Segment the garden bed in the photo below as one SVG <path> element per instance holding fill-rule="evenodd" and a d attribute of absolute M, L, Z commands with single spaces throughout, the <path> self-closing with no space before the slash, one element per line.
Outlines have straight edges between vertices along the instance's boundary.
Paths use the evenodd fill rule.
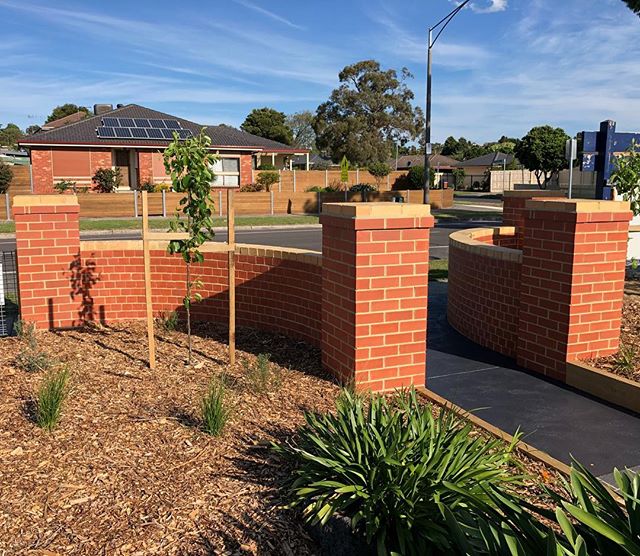
<path fill-rule="evenodd" d="M 597 368 L 640 383 L 640 282 L 633 280 L 629 280 L 626 285 L 624 298 L 620 342 L 621 350 L 618 354 L 589 361 L 589 363 Z"/>
<path fill-rule="evenodd" d="M 0 364 L 3 379 L 0 388 L 0 547 L 6 554 L 163 554 L 314 554 L 319 550 L 294 512 L 282 508 L 286 501 L 279 487 L 292 472 L 267 447 L 270 442 L 286 440 L 301 422 L 304 410 L 326 411 L 333 407 L 339 387 L 321 373 L 318 350 L 281 336 L 238 330 L 238 366 L 229 370 L 223 330 L 213 325 L 197 326 L 194 347 L 197 365 L 185 367 L 186 337 L 182 332 L 159 332 L 156 371 L 146 368 L 146 330 L 140 322 L 72 331 L 38 333 L 39 346 L 67 365 L 71 373 L 71 390 L 59 426 L 50 434 L 38 428 L 32 421 L 32 399 L 44 375 L 19 369 L 14 362 L 26 343 L 16 338 L 3 339 Z M 212 437 L 199 430 L 199 402 L 212 377 L 224 374 L 233 416 L 221 437 Z M 242 362 L 253 363 L 259 353 L 270 353 L 277 382 L 268 393 L 258 394 Z M 522 457 L 526 470 L 543 482 L 554 483 L 554 470 Z M 532 480 L 518 489 L 529 498 L 538 498 L 541 489 Z"/>

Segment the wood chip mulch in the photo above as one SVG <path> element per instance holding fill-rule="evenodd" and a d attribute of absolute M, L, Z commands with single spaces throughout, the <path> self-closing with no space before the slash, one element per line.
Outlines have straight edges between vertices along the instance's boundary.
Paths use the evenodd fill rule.
<path fill-rule="evenodd" d="M 621 347 L 626 347 L 635 352 L 635 355 L 633 368 L 622 368 L 615 363 L 619 357 L 615 355 L 596 359 L 589 361 L 589 363 L 601 369 L 618 374 L 626 378 L 640 382 L 640 281 L 628 281 L 626 289 L 628 293 L 624 296 L 620 343 Z"/>
<path fill-rule="evenodd" d="M 179 332 L 159 333 L 156 371 L 146 368 L 146 330 L 142 324 L 133 322 L 110 327 L 52 333 L 38 332 L 39 346 L 70 367 L 72 388 L 60 423 L 53 433 L 42 432 L 31 420 L 32 397 L 42 379 L 42 373 L 29 373 L 15 367 L 14 359 L 25 344 L 16 338 L 2 339 L 0 395 L 0 554 L 146 555 L 151 554 L 312 554 L 315 547 L 294 514 L 284 509 L 278 488 L 289 473 L 266 447 L 269 441 L 286 439 L 301 422 L 303 410 L 325 411 L 333 407 L 338 387 L 321 374 L 318 350 L 284 337 L 238 330 L 238 365 L 229 369 L 223 332 L 211 325 L 197 329 L 193 342 L 198 366 L 185 366 L 186 335 Z M 228 374 L 232 419 L 222 437 L 211 437 L 198 429 L 199 402 L 213 375 Z M 269 353 L 280 377 L 278 389 L 262 395 L 253 392 L 242 363 L 254 360 L 258 353 Z"/>
<path fill-rule="evenodd" d="M 142 323 L 132 322 L 106 327 L 91 327 L 82 330 L 38 333 L 38 345 L 70 368 L 72 388 L 60 424 L 51 434 L 33 424 L 32 410 L 34 394 L 42 380 L 43 373 L 29 373 L 16 367 L 15 359 L 26 343 L 16 338 L 2 339 L 0 397 L 0 555 L 168 555 L 243 554 L 304 555 L 317 553 L 317 548 L 296 514 L 286 509 L 281 486 L 291 471 L 271 454 L 267 443 L 288 438 L 302 421 L 304 410 L 325 411 L 332 409 L 339 387 L 321 373 L 318 350 L 284 337 L 242 329 L 238 331 L 238 365 L 228 368 L 225 331 L 213 325 L 197 326 L 193 341 L 197 366 L 186 366 L 186 335 L 181 332 L 159 331 L 156 371 L 146 368 L 146 329 Z M 211 437 L 199 429 L 199 402 L 212 377 L 225 373 L 233 414 L 223 436 Z M 256 394 L 244 368 L 261 353 L 270 353 L 279 381 L 269 394 Z M 540 499 L 539 479 L 553 488 L 557 482 L 553 470 L 521 456 L 525 471 L 537 480 L 528 480 L 517 489 L 529 499 Z"/>

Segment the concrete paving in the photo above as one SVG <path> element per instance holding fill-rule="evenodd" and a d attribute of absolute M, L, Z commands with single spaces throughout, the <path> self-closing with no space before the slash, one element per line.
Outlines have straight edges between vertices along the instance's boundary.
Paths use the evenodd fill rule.
<path fill-rule="evenodd" d="M 514 361 L 471 342 L 458 333 L 448 324 L 446 316 L 447 283 L 431 282 L 429 292 L 429 307 L 427 371 L 427 387 L 447 399 L 509 433 L 520 429 L 526 442 L 569 464 L 572 455 L 604 480 L 610 481 L 613 467 L 632 468 L 640 465 L 640 418 L 634 415 L 596 400 L 553 382 L 548 381 L 518 368 Z"/>

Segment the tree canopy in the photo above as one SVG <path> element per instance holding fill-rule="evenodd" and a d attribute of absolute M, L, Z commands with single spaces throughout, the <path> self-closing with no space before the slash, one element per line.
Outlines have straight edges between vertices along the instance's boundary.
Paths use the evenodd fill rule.
<path fill-rule="evenodd" d="M 479 144 L 462 137 L 455 139 L 452 135 L 445 140 L 442 149 L 441 154 L 452 157 L 457 160 L 466 160 L 494 152 L 500 152 L 513 155 L 518 139 L 502 136 L 497 142 L 488 142 L 483 144 Z"/>
<path fill-rule="evenodd" d="M 565 151 L 566 141 L 570 138 L 563 129 L 546 125 L 532 128 L 517 144 L 515 150 L 515 155 L 527 169 L 534 172 L 540 188 L 545 188 L 552 177 L 557 176 L 560 171 L 568 165 L 565 159 Z"/>
<path fill-rule="evenodd" d="M 344 155 L 352 163 L 363 166 L 374 162 L 387 161 L 395 151 L 394 144 L 402 145 L 417 138 L 422 132 L 424 119 L 421 110 L 412 104 L 414 95 L 405 82 L 412 75 L 403 67 L 400 78 L 394 69 L 383 70 L 376 60 L 365 60 L 346 67 L 339 74 L 340 85 L 331 94 L 329 100 L 318 107 L 314 123 L 317 147 L 337 163 Z"/>
<path fill-rule="evenodd" d="M 292 132 L 292 145 L 303 148 L 314 150 L 316 149 L 316 135 L 313 128 L 314 114 L 308 110 L 295 113 L 287 116 L 285 122 Z"/>
<path fill-rule="evenodd" d="M 70 115 L 80 111 L 85 112 L 87 116 L 90 114 L 89 108 L 70 103 L 66 103 L 55 107 L 47 118 L 45 124 L 50 122 Z"/>
<path fill-rule="evenodd" d="M 640 0 L 623 0 L 628 7 L 635 13 L 640 16 Z"/>
<path fill-rule="evenodd" d="M 293 139 L 293 132 L 286 122 L 286 118 L 285 114 L 271 108 L 263 107 L 264 108 L 255 109 L 250 112 L 241 126 L 242 131 L 286 144 L 291 146 Z"/>
<path fill-rule="evenodd" d="M 8 147 L 13 148 L 17 147 L 17 142 L 24 134 L 22 130 L 14 123 L 8 123 L 4 128 L 0 128 L 0 146 Z"/>

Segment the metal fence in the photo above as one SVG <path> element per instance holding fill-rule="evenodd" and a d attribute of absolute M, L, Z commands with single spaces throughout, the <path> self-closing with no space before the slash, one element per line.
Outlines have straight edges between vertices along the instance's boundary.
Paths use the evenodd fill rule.
<path fill-rule="evenodd" d="M 19 318 L 19 299 L 16 255 L 16 251 L 0 251 L 0 337 L 10 335 L 14 333 L 14 324 Z"/>

